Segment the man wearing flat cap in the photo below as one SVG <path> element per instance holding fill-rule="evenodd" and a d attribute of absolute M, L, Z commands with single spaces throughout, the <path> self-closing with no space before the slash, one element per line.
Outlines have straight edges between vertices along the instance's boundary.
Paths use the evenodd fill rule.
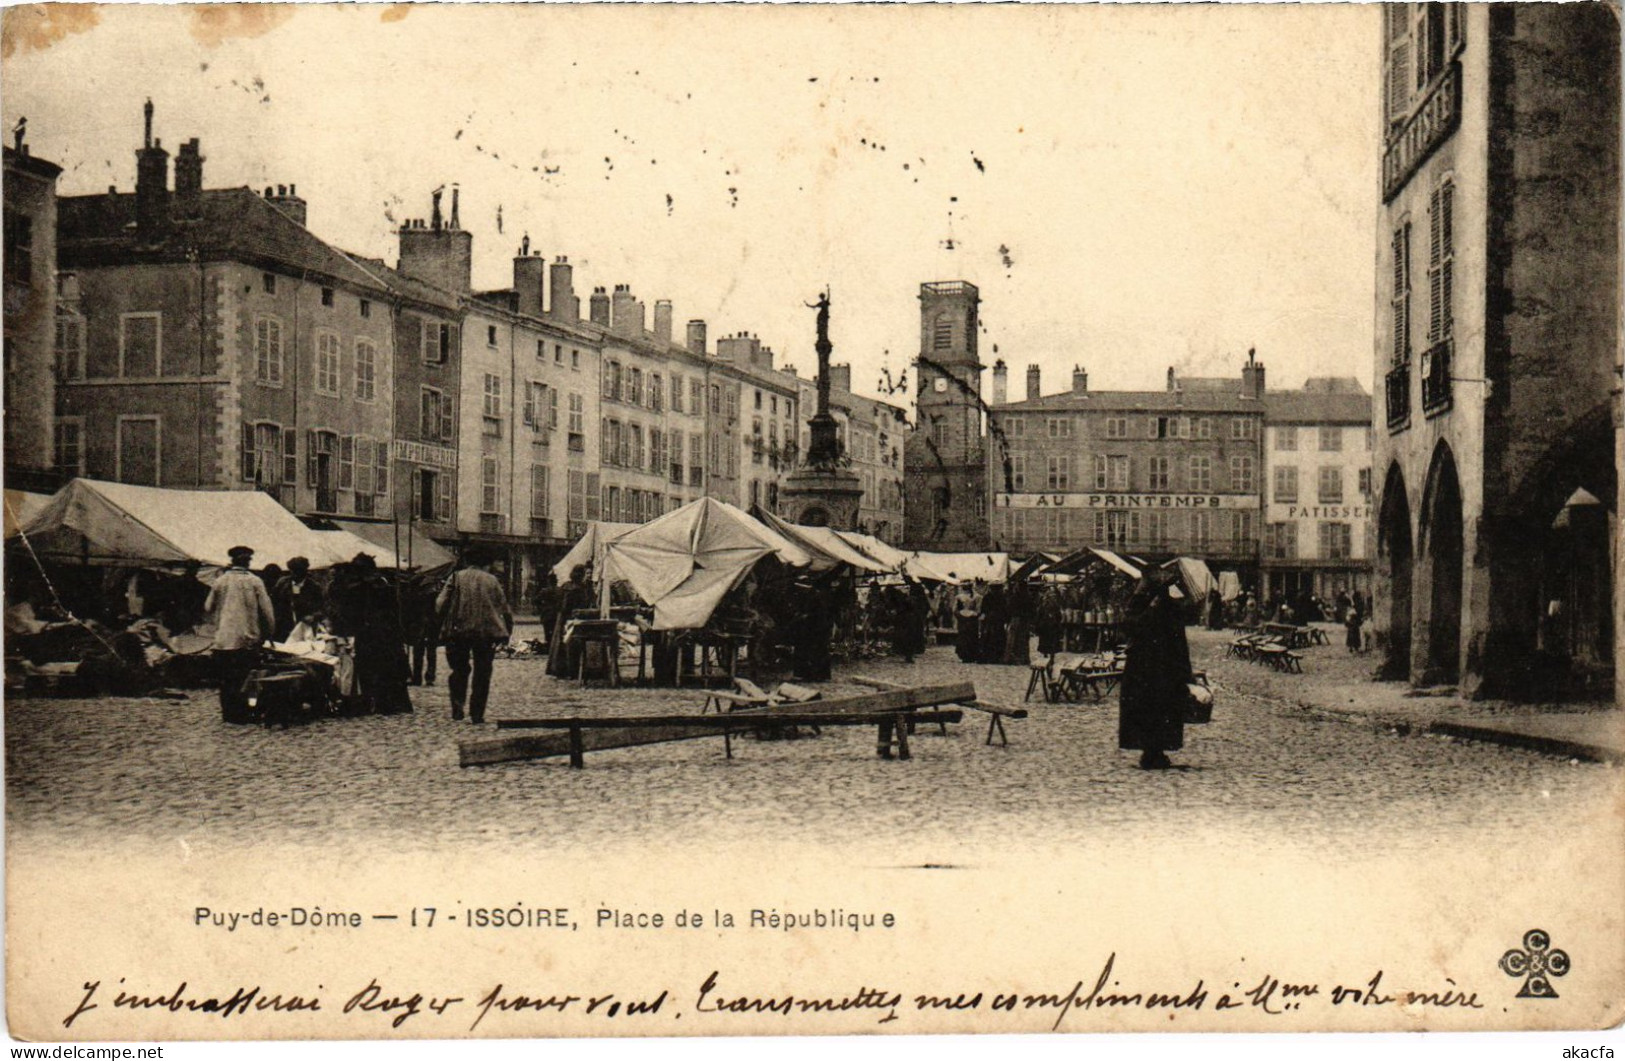
<path fill-rule="evenodd" d="M 245 546 L 235 546 L 228 551 L 230 565 L 216 579 L 205 604 L 205 612 L 216 626 L 212 653 L 220 686 L 222 720 L 229 723 L 251 722 L 243 686 L 256 661 L 260 645 L 273 635 L 274 611 L 270 596 L 262 580 L 250 570 L 254 550 Z"/>

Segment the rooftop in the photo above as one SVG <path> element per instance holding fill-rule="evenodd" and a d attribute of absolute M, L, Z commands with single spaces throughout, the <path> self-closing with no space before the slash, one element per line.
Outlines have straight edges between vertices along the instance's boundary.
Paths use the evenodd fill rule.
<path fill-rule="evenodd" d="M 199 217 L 175 220 L 157 234 L 142 234 L 136 227 L 136 196 L 132 193 L 110 193 L 59 198 L 59 261 L 64 268 L 141 263 L 232 261 L 297 272 L 359 288 L 397 295 L 449 309 L 459 305 L 455 295 L 407 277 L 377 261 L 351 255 L 323 241 L 268 200 L 246 187 L 202 191 Z M 172 209 L 177 203 L 173 194 L 169 195 Z"/>

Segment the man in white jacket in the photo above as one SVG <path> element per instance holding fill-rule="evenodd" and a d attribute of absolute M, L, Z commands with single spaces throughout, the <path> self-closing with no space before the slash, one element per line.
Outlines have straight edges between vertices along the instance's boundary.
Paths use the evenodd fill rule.
<path fill-rule="evenodd" d="M 204 609 L 216 626 L 212 652 L 220 685 L 222 720 L 229 723 L 250 722 L 249 709 L 243 686 L 257 659 L 259 647 L 272 636 L 275 621 L 272 603 L 263 581 L 249 570 L 254 551 L 246 546 L 236 546 L 228 551 L 231 565 L 220 574 L 210 591 Z"/>

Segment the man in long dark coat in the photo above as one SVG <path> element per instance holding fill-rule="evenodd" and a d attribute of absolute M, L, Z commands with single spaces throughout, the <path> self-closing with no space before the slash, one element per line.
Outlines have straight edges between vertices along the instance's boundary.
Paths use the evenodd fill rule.
<path fill-rule="evenodd" d="M 798 680 L 820 682 L 829 681 L 831 670 L 830 644 L 833 633 L 834 611 L 829 586 L 801 579 L 795 583 L 797 612 L 794 632 L 794 675 Z"/>
<path fill-rule="evenodd" d="M 1184 715 L 1191 678 L 1190 658 L 1180 607 L 1182 595 L 1174 583 L 1158 573 L 1149 573 L 1134 594 L 1124 626 L 1128 644 L 1120 695 L 1119 747 L 1141 751 L 1141 769 L 1167 769 L 1172 765 L 1165 752 L 1182 748 Z"/>

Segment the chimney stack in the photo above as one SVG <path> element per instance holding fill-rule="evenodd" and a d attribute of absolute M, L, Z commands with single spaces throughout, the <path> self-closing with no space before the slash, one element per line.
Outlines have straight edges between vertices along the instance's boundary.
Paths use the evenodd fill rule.
<path fill-rule="evenodd" d="M 161 141 L 152 137 L 153 105 L 149 98 L 144 107 L 145 125 L 144 146 L 137 151 L 136 211 L 138 231 L 145 235 L 154 235 L 167 224 L 170 214 L 168 182 L 168 153 L 161 147 Z"/>
<path fill-rule="evenodd" d="M 831 364 L 829 369 L 830 375 L 830 387 L 832 391 L 838 391 L 851 392 L 851 364 Z"/>
<path fill-rule="evenodd" d="M 1026 380 L 1026 400 L 1034 400 L 1040 397 L 1040 367 L 1035 364 L 1030 364 L 1027 369 Z"/>
<path fill-rule="evenodd" d="M 528 252 L 528 236 L 513 262 L 513 284 L 517 301 L 517 309 L 520 314 L 536 318 L 543 317 L 546 260 L 539 252 Z"/>
<path fill-rule="evenodd" d="M 1179 389 L 1177 383 L 1175 370 L 1173 366 L 1169 366 L 1167 370 L 1166 383 L 1166 390 L 1173 393 Z"/>
<path fill-rule="evenodd" d="M 616 284 L 611 297 L 611 329 L 618 334 L 630 337 L 640 337 L 644 329 L 644 307 L 631 292 L 629 284 Z"/>
<path fill-rule="evenodd" d="M 409 277 L 457 294 L 469 294 L 472 288 L 472 233 L 443 224 L 441 209 L 442 188 L 432 192 L 432 211 L 429 225 L 425 226 L 423 219 L 408 219 L 398 231 L 399 251 L 399 270 Z M 303 201 L 293 196 L 294 189 L 290 185 L 288 202 L 297 203 L 302 215 Z"/>
<path fill-rule="evenodd" d="M 1079 396 L 1088 394 L 1088 372 L 1075 364 L 1072 376 L 1072 393 Z"/>
<path fill-rule="evenodd" d="M 654 309 L 654 334 L 660 341 L 668 343 L 672 341 L 673 333 L 673 309 L 672 302 L 667 299 L 661 299 L 656 301 Z"/>
<path fill-rule="evenodd" d="M 1002 358 L 996 361 L 993 367 L 992 386 L 992 405 L 1005 405 L 1008 400 L 1008 367 Z"/>
<path fill-rule="evenodd" d="M 611 322 L 610 299 L 604 287 L 598 286 L 593 289 L 589 302 L 590 321 L 608 330 Z"/>
<path fill-rule="evenodd" d="M 307 213 L 307 203 L 296 195 L 296 185 L 277 185 L 274 195 L 267 194 L 268 201 L 281 212 L 293 220 L 302 227 L 306 227 Z M 179 192 L 180 178 L 180 164 L 185 152 L 183 147 L 182 156 L 177 156 L 177 192 Z"/>
<path fill-rule="evenodd" d="M 549 314 L 553 319 L 573 321 L 579 320 L 580 312 L 579 299 L 573 294 L 573 269 L 566 256 L 558 256 L 550 267 L 549 280 Z"/>
<path fill-rule="evenodd" d="M 201 155 L 199 140 L 195 137 L 181 145 L 174 165 L 176 215 L 183 218 L 196 218 L 201 216 L 202 208 L 201 200 L 203 187 L 202 170 L 204 159 Z"/>
<path fill-rule="evenodd" d="M 687 341 L 686 345 L 689 352 L 702 357 L 707 355 L 707 326 L 705 321 L 701 319 L 689 320 L 687 327 Z"/>
<path fill-rule="evenodd" d="M 1264 364 L 1256 360 L 1256 348 L 1249 348 L 1248 359 L 1242 370 L 1242 391 L 1243 397 L 1261 400 L 1265 398 L 1266 378 Z"/>

